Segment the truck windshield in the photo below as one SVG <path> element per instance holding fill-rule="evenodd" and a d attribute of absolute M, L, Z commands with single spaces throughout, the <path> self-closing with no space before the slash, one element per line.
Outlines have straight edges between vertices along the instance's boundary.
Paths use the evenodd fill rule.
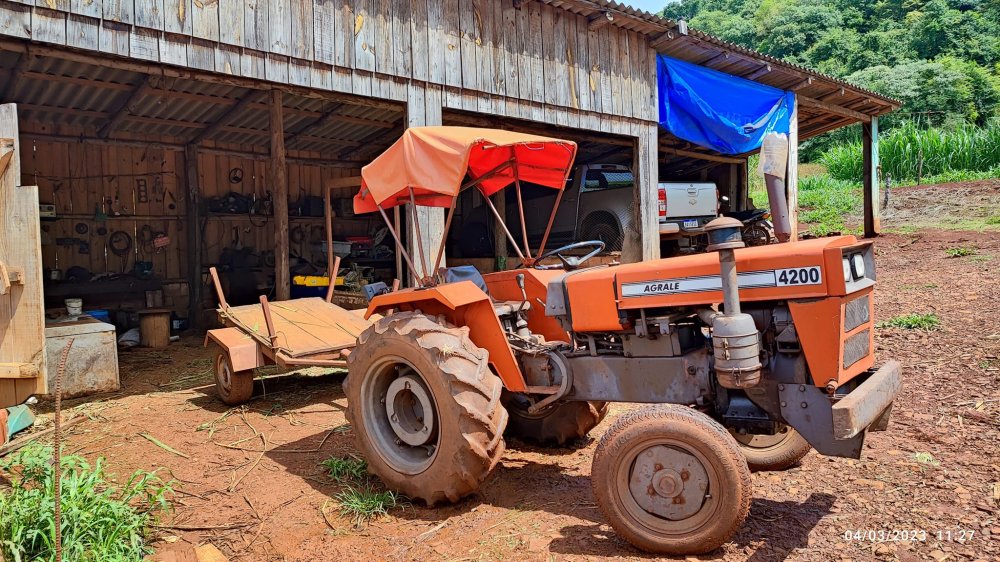
<path fill-rule="evenodd" d="M 632 172 L 627 170 L 589 170 L 581 191 L 588 192 L 612 189 L 619 189 L 633 186 L 634 180 Z"/>

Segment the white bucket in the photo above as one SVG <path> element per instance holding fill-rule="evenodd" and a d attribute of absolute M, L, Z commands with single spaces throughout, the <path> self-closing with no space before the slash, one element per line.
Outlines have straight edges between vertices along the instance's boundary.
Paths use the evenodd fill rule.
<path fill-rule="evenodd" d="M 78 316 L 82 314 L 82 307 L 83 301 L 79 298 L 71 298 L 64 301 L 68 316 Z"/>

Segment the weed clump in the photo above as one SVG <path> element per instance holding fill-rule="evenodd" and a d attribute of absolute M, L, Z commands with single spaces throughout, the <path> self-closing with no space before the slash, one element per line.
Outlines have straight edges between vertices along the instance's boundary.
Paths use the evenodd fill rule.
<path fill-rule="evenodd" d="M 907 329 L 913 329 L 929 331 L 938 328 L 940 324 L 940 318 L 935 314 L 931 313 L 927 314 L 911 313 L 912 314 L 899 315 L 879 323 L 877 327 L 883 328 L 887 327 Z"/>

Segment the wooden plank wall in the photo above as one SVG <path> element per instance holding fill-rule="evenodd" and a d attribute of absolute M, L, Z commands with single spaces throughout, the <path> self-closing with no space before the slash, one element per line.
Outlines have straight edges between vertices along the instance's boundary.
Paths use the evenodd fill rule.
<path fill-rule="evenodd" d="M 164 283 L 165 305 L 187 317 L 187 246 L 185 212 L 184 152 L 180 149 L 108 145 L 24 139 L 21 157 L 21 181 L 38 182 L 40 203 L 54 204 L 59 219 L 42 221 L 44 267 L 64 270 L 79 265 L 96 274 L 132 271 L 136 260 L 151 261 L 155 277 Z M 204 198 L 220 197 L 232 192 L 263 197 L 269 189 L 267 160 L 199 153 L 199 181 Z M 224 249 L 238 245 L 264 252 L 273 248 L 273 220 L 257 217 L 208 214 L 203 229 L 205 265 L 217 265 Z M 297 202 L 307 195 L 322 197 L 322 186 L 330 179 L 359 175 L 360 170 L 324 167 L 294 163 L 287 166 L 292 213 L 298 208 Z M 292 244 L 292 254 L 311 256 L 310 240 L 322 240 L 323 218 L 292 216 L 291 229 L 301 228 L 304 241 Z M 123 230 L 133 238 L 133 246 L 127 261 L 115 255 L 106 247 L 111 232 Z M 334 222 L 335 237 L 370 234 L 370 221 L 345 218 Z M 170 245 L 158 252 L 149 244 L 137 243 L 147 225 L 155 232 L 169 235 Z M 90 253 L 81 253 L 79 244 L 57 245 L 59 238 L 78 238 L 88 243 Z M 242 171 L 243 181 L 231 183 L 230 172 L 235 169 Z M 348 198 L 354 194 L 348 187 L 334 196 Z M 141 203 L 139 193 L 144 189 L 148 200 Z M 98 210 L 109 217 L 103 221 L 97 219 Z M 77 232 L 77 225 L 86 225 L 86 233 Z M 98 227 L 104 226 L 109 234 L 99 235 Z M 262 277 L 271 273 L 263 267 Z M 123 216 L 113 216 L 116 209 Z"/>
<path fill-rule="evenodd" d="M 12 141 L 14 153 L 5 173 L 0 172 L 0 258 L 9 270 L 18 269 L 23 279 L 19 284 L 12 284 L 7 295 L 0 295 L 0 364 L 33 364 L 40 376 L 32 378 L 6 378 L 0 375 L 0 408 L 21 404 L 32 394 L 45 393 L 47 369 L 45 347 L 42 287 L 42 265 L 40 261 L 39 231 L 35 229 L 38 222 L 38 187 L 20 182 L 20 164 L 18 156 L 24 150 L 18 141 L 18 123 L 16 106 L 12 104 L 0 105 L 0 137 L 6 145 Z M 0 150 L 0 155 L 10 151 L 11 146 L 3 146 Z"/>
<path fill-rule="evenodd" d="M 591 30 L 585 17 L 535 1 L 498 0 L 227 0 L 193 3 L 189 0 L 94 0 L 90 2 L 63 0 L 35 4 L 35 0 L 0 0 L 0 34 L 178 66 L 406 102 L 408 82 L 442 87 L 443 107 L 525 119 L 618 134 L 629 134 L 630 123 L 655 121 L 655 58 L 645 36 L 610 24 Z"/>

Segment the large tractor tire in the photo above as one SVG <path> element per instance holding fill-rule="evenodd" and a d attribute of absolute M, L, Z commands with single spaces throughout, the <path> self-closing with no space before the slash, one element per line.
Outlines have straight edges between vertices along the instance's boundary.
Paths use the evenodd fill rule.
<path fill-rule="evenodd" d="M 707 416 L 690 408 L 674 405 L 662 405 L 635 410 L 619 418 L 602 438 L 593 460 L 592 483 L 598 506 L 617 533 L 638 548 L 651 553 L 678 555 L 702 554 L 714 550 L 730 539 L 748 515 L 752 492 L 750 471 L 740 450 L 726 429 Z"/>
<path fill-rule="evenodd" d="M 216 355 L 214 365 L 214 373 L 217 393 L 221 401 L 227 405 L 234 406 L 248 402 L 252 396 L 254 384 L 254 370 L 234 371 L 228 353 L 219 348 Z"/>
<path fill-rule="evenodd" d="M 390 488 L 431 505 L 443 502 L 454 502 L 476 491 L 494 468 L 504 451 L 503 433 L 507 422 L 507 414 L 501 403 L 502 382 L 488 368 L 486 351 L 472 344 L 466 327 L 459 328 L 418 312 L 399 312 L 380 319 L 359 336 L 357 345 L 348 358 L 349 373 L 344 385 L 348 402 L 347 417 L 354 431 L 358 448 L 368 463 L 369 472 L 377 476 Z"/>
<path fill-rule="evenodd" d="M 753 471 L 778 471 L 787 469 L 797 464 L 811 449 L 811 445 L 798 433 L 791 427 L 783 426 L 779 432 L 774 435 L 764 435 L 742 434 L 729 430 L 737 442 L 747 461 L 749 468 Z"/>
<path fill-rule="evenodd" d="M 529 402 L 523 395 L 505 392 L 502 399 L 509 416 L 507 434 L 534 444 L 562 446 L 586 435 L 606 417 L 609 408 L 607 402 L 566 402 L 552 405 L 534 414 L 528 412 Z"/>

